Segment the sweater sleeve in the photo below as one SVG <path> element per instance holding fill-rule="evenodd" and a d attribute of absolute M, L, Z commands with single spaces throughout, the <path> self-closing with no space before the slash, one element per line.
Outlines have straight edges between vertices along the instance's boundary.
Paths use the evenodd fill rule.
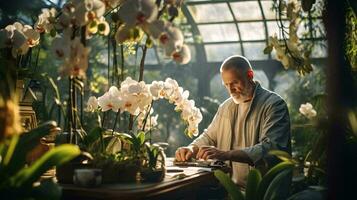
<path fill-rule="evenodd" d="M 291 153 L 290 134 L 290 120 L 288 111 L 285 101 L 281 99 L 276 101 L 268 107 L 264 115 L 261 128 L 261 131 L 259 135 L 259 143 L 253 146 L 241 149 L 249 156 L 252 161 L 256 164 L 263 159 L 269 160 L 269 154 L 268 154 L 270 150 L 281 150 L 286 152 Z"/>

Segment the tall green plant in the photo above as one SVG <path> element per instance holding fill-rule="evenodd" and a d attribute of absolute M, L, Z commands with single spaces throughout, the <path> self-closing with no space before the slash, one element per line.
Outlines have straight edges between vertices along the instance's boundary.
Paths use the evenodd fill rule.
<path fill-rule="evenodd" d="M 54 182 L 50 181 L 41 182 L 38 186 L 33 186 L 35 182 L 39 180 L 40 176 L 49 169 L 54 166 L 58 166 L 72 159 L 80 154 L 80 150 L 77 146 L 66 144 L 53 148 L 32 164 L 28 166 L 26 164 L 26 154 L 35 147 L 43 136 L 48 135 L 50 131 L 56 128 L 56 122 L 47 122 L 39 127 L 19 136 L 15 135 L 8 139 L 6 139 L 0 142 L 0 169 L 0 196 L 9 199 L 25 199 L 29 198 L 42 199 L 58 199 L 60 194 L 60 190 Z"/>
<path fill-rule="evenodd" d="M 239 187 L 235 184 L 227 174 L 220 170 L 216 170 L 214 173 L 215 176 L 228 192 L 230 199 L 235 200 L 265 200 L 276 199 L 279 192 L 279 185 L 290 176 L 294 165 L 291 161 L 285 161 L 278 164 L 271 169 L 262 177 L 260 172 L 256 169 L 252 169 L 248 174 L 247 183 L 246 193 L 244 195 Z"/>

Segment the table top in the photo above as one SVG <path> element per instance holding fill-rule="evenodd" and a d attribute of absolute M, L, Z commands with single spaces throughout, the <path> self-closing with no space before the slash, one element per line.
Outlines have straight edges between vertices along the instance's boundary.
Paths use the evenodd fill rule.
<path fill-rule="evenodd" d="M 163 199 L 182 196 L 187 195 L 192 195 L 192 192 L 207 184 L 216 184 L 217 182 L 212 172 L 212 168 L 196 167 L 178 167 L 172 165 L 172 159 L 168 159 L 167 164 L 167 169 L 174 171 L 178 169 L 183 170 L 183 172 L 166 173 L 166 175 L 163 181 L 155 183 L 143 183 L 139 182 L 135 183 L 101 184 L 101 186 L 93 188 L 87 188 L 78 186 L 71 184 L 61 184 L 63 191 L 63 198 L 66 199 L 134 199 Z"/>

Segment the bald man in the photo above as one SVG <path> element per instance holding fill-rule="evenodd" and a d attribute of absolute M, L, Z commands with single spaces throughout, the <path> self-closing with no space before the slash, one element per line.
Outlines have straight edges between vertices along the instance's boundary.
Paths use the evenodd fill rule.
<path fill-rule="evenodd" d="M 282 150 L 291 153 L 290 132 L 290 120 L 288 110 L 285 102 L 279 95 L 264 88 L 254 79 L 254 73 L 249 61 L 244 56 L 231 56 L 223 62 L 220 69 L 222 81 L 230 96 L 230 97 L 220 105 L 216 114 L 208 128 L 196 139 L 189 146 L 178 148 L 175 156 L 177 161 L 186 161 L 193 157 L 200 159 L 216 159 L 225 161 L 229 161 L 232 167 L 232 180 L 241 187 L 245 188 L 247 176 L 250 169 L 254 167 L 261 169 L 275 164 L 277 160 L 267 153 L 271 150 Z"/>

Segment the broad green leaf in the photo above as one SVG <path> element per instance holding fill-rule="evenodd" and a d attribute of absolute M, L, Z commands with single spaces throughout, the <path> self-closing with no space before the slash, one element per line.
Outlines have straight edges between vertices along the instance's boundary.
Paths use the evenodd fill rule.
<path fill-rule="evenodd" d="M 12 157 L 19 139 L 19 135 L 15 135 L 11 137 L 10 144 L 8 148 L 4 157 L 4 161 L 3 162 L 5 166 L 8 165 Z"/>
<path fill-rule="evenodd" d="M 80 150 L 77 146 L 69 144 L 63 144 L 52 149 L 46 153 L 40 158 L 36 161 L 30 166 L 21 170 L 14 176 L 10 180 L 11 184 L 17 187 L 26 186 L 30 185 L 34 182 L 45 172 L 49 169 L 54 166 L 58 166 L 71 160 L 80 154 Z"/>
<path fill-rule="evenodd" d="M 251 169 L 248 175 L 247 181 L 246 194 L 245 192 L 246 197 L 246 200 L 254 200 L 256 199 L 256 195 L 259 185 L 259 184 L 261 180 L 262 179 L 261 174 L 257 169 Z"/>
<path fill-rule="evenodd" d="M 278 164 L 269 170 L 263 177 L 261 182 L 260 182 L 257 194 L 257 200 L 263 200 L 265 194 L 267 190 L 267 189 L 274 178 L 281 172 L 286 169 L 290 169 L 294 167 L 294 164 L 290 162 L 285 161 Z"/>
<path fill-rule="evenodd" d="M 87 147 L 91 144 L 98 140 L 100 137 L 102 133 L 103 129 L 100 127 L 96 127 L 92 129 L 84 138 L 84 142 Z"/>
<path fill-rule="evenodd" d="M 291 162 L 296 164 L 297 162 L 294 160 L 293 159 L 290 154 L 284 151 L 278 150 L 272 150 L 268 152 L 270 153 L 268 154 L 273 155 L 277 157 L 283 161 L 286 161 Z"/>
<path fill-rule="evenodd" d="M 144 144 L 145 140 L 145 132 L 142 131 L 138 133 L 137 138 L 139 139 L 139 143 L 140 145 Z"/>
<path fill-rule="evenodd" d="M 228 193 L 231 199 L 234 200 L 243 200 L 245 199 L 242 193 L 237 185 L 233 182 L 229 176 L 222 171 L 220 170 L 215 170 L 214 173 L 215 176 L 224 187 Z"/>
<path fill-rule="evenodd" d="M 53 121 L 49 121 L 32 130 L 27 133 L 23 133 L 20 137 L 13 154 L 6 168 L 7 173 L 11 175 L 23 168 L 26 162 L 26 157 L 27 153 L 31 151 L 35 146 L 39 144 L 41 138 L 50 133 L 51 129 L 55 128 L 57 123 Z"/>
<path fill-rule="evenodd" d="M 288 177 L 291 176 L 292 170 L 291 168 L 287 168 L 289 169 L 285 169 L 278 174 L 276 176 L 272 181 L 266 191 L 264 196 L 264 200 L 272 200 L 277 199 L 276 194 L 282 192 L 287 192 L 285 191 L 279 191 L 280 187 L 278 186 L 282 186 L 285 187 L 284 182 L 282 181 L 287 180 Z M 289 188 L 291 186 L 285 186 Z"/>

